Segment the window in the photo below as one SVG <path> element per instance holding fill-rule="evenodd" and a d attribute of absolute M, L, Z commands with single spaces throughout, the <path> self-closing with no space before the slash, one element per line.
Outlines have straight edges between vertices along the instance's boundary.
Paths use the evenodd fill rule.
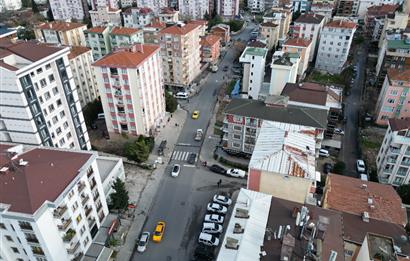
<path fill-rule="evenodd" d="M 78 225 L 80 222 L 81 222 L 82 218 L 81 214 L 80 214 L 76 217 L 76 221 Z"/>
<path fill-rule="evenodd" d="M 40 82 L 41 87 L 44 88 L 47 84 L 45 79 L 41 79 Z"/>
<path fill-rule="evenodd" d="M 5 235 L 5 238 L 8 240 L 6 241 L 14 242 L 11 236 L 7 235 Z"/>
<path fill-rule="evenodd" d="M 62 130 L 61 132 L 61 127 L 58 127 L 56 130 L 57 135 L 61 134 Z"/>
<path fill-rule="evenodd" d="M 4 223 L 0 223 L 0 229 L 6 229 L 6 228 Z"/>
<path fill-rule="evenodd" d="M 54 111 L 55 109 L 53 104 L 52 104 L 48 106 L 48 108 L 50 112 L 50 113 Z"/>
<path fill-rule="evenodd" d="M 43 72 L 42 68 L 40 68 L 36 70 L 36 73 L 39 74 Z"/>
<path fill-rule="evenodd" d="M 56 102 L 56 103 L 59 108 L 62 104 L 61 99 L 58 99 Z"/>
<path fill-rule="evenodd" d="M 80 235 L 84 235 L 83 234 L 85 231 L 86 230 L 85 225 L 83 225 L 80 230 Z"/>
<path fill-rule="evenodd" d="M 15 247 L 11 247 L 12 251 L 15 253 L 19 253 L 19 250 Z"/>
<path fill-rule="evenodd" d="M 50 99 L 51 97 L 50 93 L 48 92 L 47 91 L 44 95 L 44 97 L 46 101 Z"/>
<path fill-rule="evenodd" d="M 122 73 L 123 74 L 127 74 L 127 69 L 121 69 Z"/>
<path fill-rule="evenodd" d="M 54 75 L 52 74 L 51 74 L 47 77 L 49 78 L 49 82 L 51 83 L 55 81 Z"/>
<path fill-rule="evenodd" d="M 241 140 L 239 139 L 241 139 L 241 135 L 239 134 L 233 134 L 233 139 Z"/>
<path fill-rule="evenodd" d="M 242 131 L 242 127 L 240 126 L 235 126 L 237 125 L 233 126 L 233 129 L 236 131 Z"/>
<path fill-rule="evenodd" d="M 232 147 L 239 148 L 241 147 L 241 144 L 236 142 L 233 142 L 232 145 Z"/>
<path fill-rule="evenodd" d="M 53 95 L 55 95 L 59 93 L 57 87 L 55 87 L 52 89 Z"/>
<path fill-rule="evenodd" d="M 58 121 L 58 117 L 57 116 L 53 116 L 52 119 L 53 124 L 56 124 Z"/>
<path fill-rule="evenodd" d="M 86 246 L 88 244 L 89 240 L 88 236 L 87 236 L 84 241 L 84 246 Z"/>
<path fill-rule="evenodd" d="M 388 101 L 386 102 L 390 103 L 394 103 L 395 101 L 395 99 L 388 99 Z"/>
<path fill-rule="evenodd" d="M 66 136 L 68 140 L 69 139 L 73 136 L 72 135 L 71 132 L 68 132 Z"/>

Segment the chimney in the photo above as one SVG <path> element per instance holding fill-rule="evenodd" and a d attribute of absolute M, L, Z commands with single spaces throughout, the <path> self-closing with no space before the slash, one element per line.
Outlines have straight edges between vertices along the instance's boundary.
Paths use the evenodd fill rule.
<path fill-rule="evenodd" d="M 139 52 L 143 53 L 144 52 L 143 49 L 143 44 L 136 44 L 132 46 L 130 50 L 130 51 L 134 53 Z"/>
<path fill-rule="evenodd" d="M 368 223 L 369 221 L 369 213 L 367 212 L 363 212 L 362 215 L 362 219 L 363 221 Z"/>
<path fill-rule="evenodd" d="M 366 189 L 367 188 L 367 184 L 362 184 L 361 187 L 362 189 Z"/>

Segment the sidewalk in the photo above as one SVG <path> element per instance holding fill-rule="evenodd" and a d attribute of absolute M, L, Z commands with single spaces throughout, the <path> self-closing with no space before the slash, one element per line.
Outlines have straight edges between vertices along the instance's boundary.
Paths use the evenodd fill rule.
<path fill-rule="evenodd" d="M 173 113 L 173 116 L 160 131 L 156 137 L 156 143 L 153 152 L 150 156 L 149 161 L 151 162 L 155 161 L 158 157 L 156 154 L 156 149 L 162 140 L 167 140 L 167 145 L 162 158 L 163 164 L 157 164 L 157 168 L 150 173 L 147 177 L 144 177 L 146 182 L 139 193 L 134 192 L 134 196 L 131 200 L 131 192 L 130 195 L 130 201 L 135 201 L 137 207 L 134 218 L 131 223 L 124 243 L 117 254 L 115 260 L 125 261 L 126 260 L 130 260 L 134 252 L 135 244 L 138 239 L 147 219 L 148 214 L 156 195 L 157 190 L 162 179 L 161 179 L 167 164 L 166 164 L 171 156 L 178 138 L 180 132 L 185 122 L 186 118 L 187 112 L 179 108 L 177 111 Z M 129 177 L 130 173 L 126 173 L 128 179 L 134 178 L 138 179 L 138 177 Z M 177 122 L 178 127 L 174 126 Z M 140 182 L 144 182 L 141 179 Z"/>

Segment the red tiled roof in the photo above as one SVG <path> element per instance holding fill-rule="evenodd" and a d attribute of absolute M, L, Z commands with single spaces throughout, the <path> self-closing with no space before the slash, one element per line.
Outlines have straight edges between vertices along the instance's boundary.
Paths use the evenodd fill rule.
<path fill-rule="evenodd" d="M 185 35 L 189 33 L 200 26 L 201 25 L 193 23 L 189 23 L 182 26 L 178 25 L 174 25 L 169 27 L 167 27 L 160 31 L 160 34 L 166 34 L 181 35 Z"/>
<path fill-rule="evenodd" d="M 272 22 L 264 22 L 266 23 L 262 23 L 259 25 L 266 27 L 277 27 L 278 25 Z"/>
<path fill-rule="evenodd" d="M 287 40 L 283 45 L 294 46 L 308 47 L 311 44 L 311 40 L 302 38 L 291 38 Z"/>
<path fill-rule="evenodd" d="M 8 51 L 24 58 L 33 62 L 37 61 L 57 52 L 67 47 L 64 47 L 60 46 L 60 47 L 52 45 L 36 42 L 38 41 L 21 41 L 16 43 L 15 43 L 6 47 L 4 47 L 4 50 Z M 2 48 L 1 46 L 0 49 Z"/>
<path fill-rule="evenodd" d="M 11 205 L 8 211 L 32 214 L 47 201 L 55 201 L 58 197 L 73 180 L 78 174 L 81 167 L 92 157 L 91 153 L 63 151 L 41 148 L 36 148 L 23 153 L 11 163 L 11 159 L 7 157 L 7 153 L 8 145 L 0 145 L 1 159 L 1 165 L 10 167 L 6 173 L 0 175 L 0 202 Z M 20 166 L 18 162 L 21 158 L 29 163 L 25 166 Z"/>
<path fill-rule="evenodd" d="M 403 69 L 389 69 L 388 72 L 388 77 L 392 80 L 399 81 L 410 82 L 410 68 L 407 68 Z"/>
<path fill-rule="evenodd" d="M 107 27 L 99 26 L 97 27 L 93 27 L 87 30 L 87 32 L 94 33 L 100 33 L 100 34 L 104 32 L 105 31 Z"/>
<path fill-rule="evenodd" d="M 406 129 L 410 129 L 410 117 L 409 117 L 401 119 L 395 118 L 393 118 L 389 119 L 389 124 L 392 131 L 398 131 Z"/>
<path fill-rule="evenodd" d="M 142 14 L 146 14 L 154 12 L 151 10 L 153 9 L 151 9 L 147 7 L 143 7 L 139 9 L 139 13 Z"/>
<path fill-rule="evenodd" d="M 72 59 L 80 55 L 89 51 L 91 51 L 91 49 L 87 47 L 81 46 L 72 46 L 70 50 L 70 54 L 69 52 L 68 57 L 70 59 Z"/>
<path fill-rule="evenodd" d="M 343 28 L 348 28 L 352 29 L 357 27 L 356 23 L 350 21 L 344 20 L 335 20 L 330 22 L 325 25 L 326 27 Z"/>
<path fill-rule="evenodd" d="M 327 96 L 327 92 L 326 87 L 319 84 L 307 82 L 303 83 L 291 83 L 287 82 L 281 94 L 282 96 L 288 96 L 290 101 L 300 102 L 319 105 L 326 105 Z"/>
<path fill-rule="evenodd" d="M 220 37 L 215 35 L 210 34 L 206 36 L 201 38 L 200 45 L 207 46 L 212 46 L 219 42 L 220 41 Z"/>
<path fill-rule="evenodd" d="M 99 60 L 93 64 L 94 66 L 105 67 L 105 66 L 110 67 L 132 68 L 136 68 L 140 64 L 155 53 L 157 51 L 161 48 L 157 45 L 142 44 L 138 44 L 134 46 L 135 50 L 134 52 L 132 47 L 127 49 L 124 48 L 107 55 Z M 142 48 L 142 52 L 137 49 Z"/>
<path fill-rule="evenodd" d="M 110 34 L 115 35 L 129 35 L 129 36 L 134 34 L 141 30 L 139 29 L 134 28 L 120 27 L 114 27 L 111 32 Z"/>
<path fill-rule="evenodd" d="M 197 25 L 202 25 L 206 26 L 208 23 L 208 21 L 207 20 L 203 20 L 199 19 L 197 20 L 192 20 L 188 23 L 199 24 Z"/>
<path fill-rule="evenodd" d="M 266 47 L 266 44 L 258 40 L 254 41 L 251 41 L 247 46 L 251 47 L 264 48 Z"/>
<path fill-rule="evenodd" d="M 165 7 L 166 8 L 162 8 L 160 14 L 173 14 L 177 12 L 172 8 L 166 7 Z"/>
<path fill-rule="evenodd" d="M 37 25 L 37 28 L 40 29 L 44 30 L 45 29 L 49 30 L 62 31 L 66 31 L 71 30 L 82 27 L 86 26 L 86 24 L 78 23 L 64 22 L 58 21 L 54 21 L 52 22 L 44 23 Z"/>
<path fill-rule="evenodd" d="M 145 27 L 149 28 L 147 27 L 157 28 L 161 29 L 166 27 L 166 24 L 162 22 L 156 21 L 157 22 L 153 22 L 145 26 Z"/>
<path fill-rule="evenodd" d="M 334 174 L 329 174 L 327 177 L 323 207 L 362 216 L 363 212 L 368 212 L 370 218 L 398 224 L 405 226 L 407 223 L 407 215 L 405 210 L 402 206 L 401 200 L 399 196 L 392 186 L 374 182 L 364 181 L 360 179 Z M 371 204 L 368 203 L 371 198 Z"/>
<path fill-rule="evenodd" d="M 370 6 L 367 10 L 367 16 L 379 16 L 383 15 L 392 14 L 397 10 L 399 6 L 397 5 L 389 4 L 385 4 L 387 5 L 380 5 Z"/>
<path fill-rule="evenodd" d="M 320 24 L 324 18 L 324 16 L 316 14 L 302 14 L 302 15 L 298 17 L 295 21 L 297 23 L 305 23 Z"/>

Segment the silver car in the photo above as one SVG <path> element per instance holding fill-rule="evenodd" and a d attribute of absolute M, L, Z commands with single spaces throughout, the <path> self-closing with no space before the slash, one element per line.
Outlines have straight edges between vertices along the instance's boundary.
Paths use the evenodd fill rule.
<path fill-rule="evenodd" d="M 143 232 L 138 242 L 137 251 L 141 253 L 145 251 L 149 240 L 150 238 L 150 232 Z"/>

